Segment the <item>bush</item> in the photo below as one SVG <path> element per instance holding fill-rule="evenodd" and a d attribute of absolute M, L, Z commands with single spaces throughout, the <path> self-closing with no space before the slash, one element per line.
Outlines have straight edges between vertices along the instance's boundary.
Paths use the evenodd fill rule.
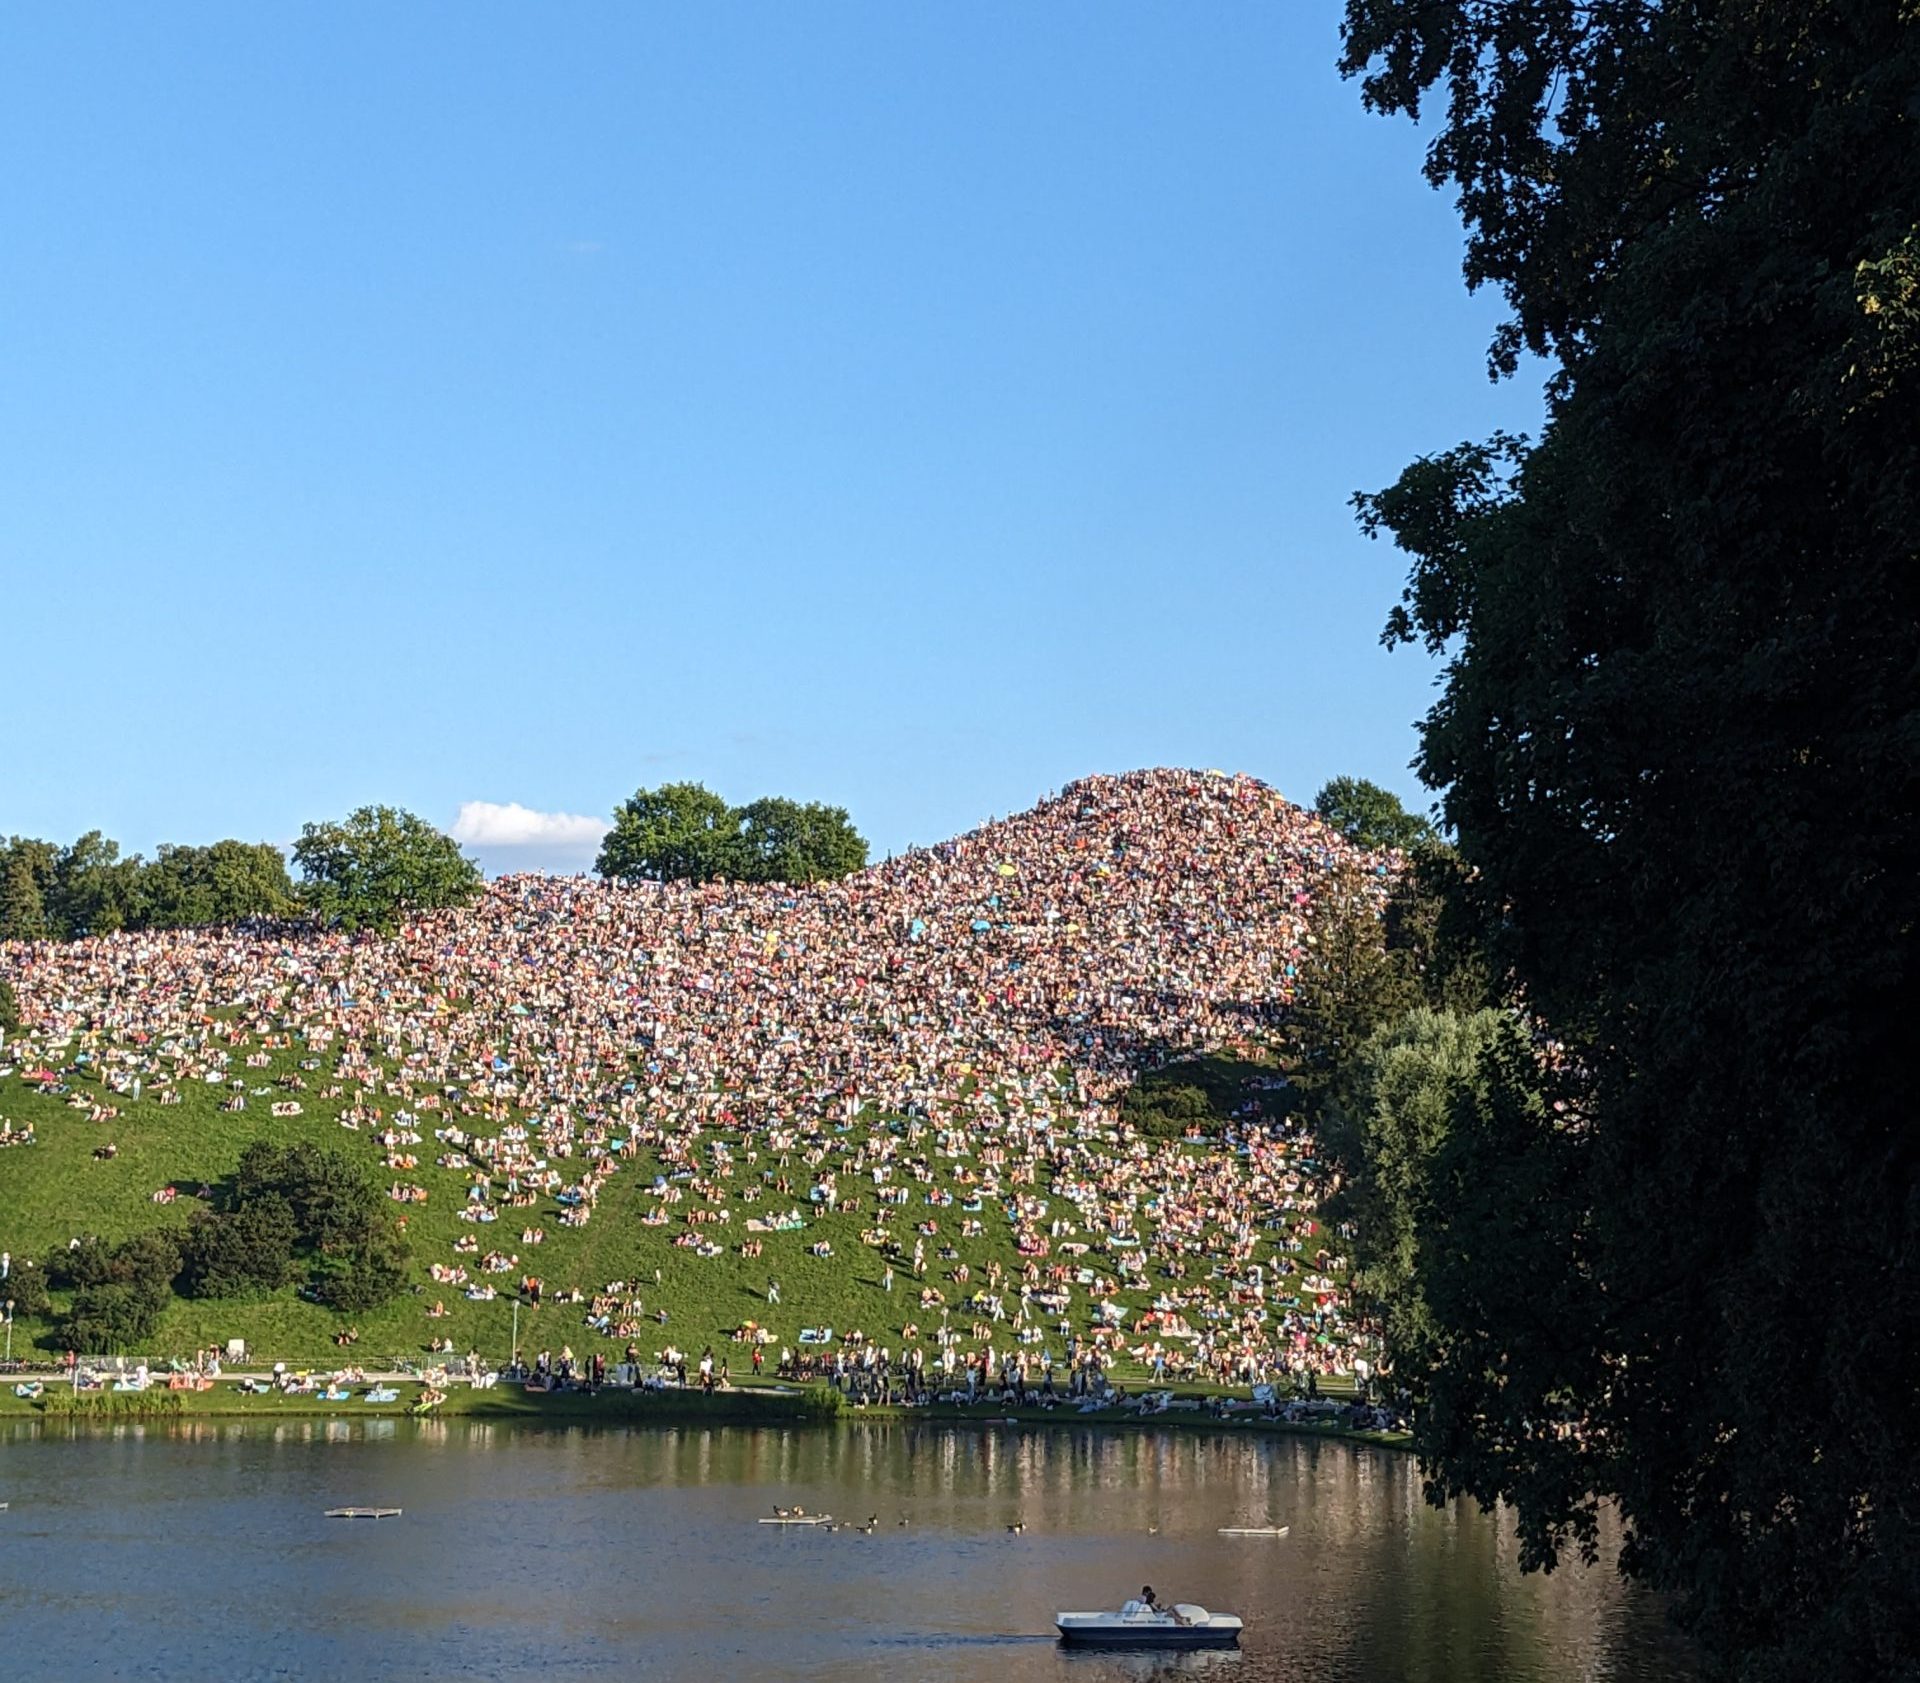
<path fill-rule="evenodd" d="M 56 1252 L 49 1263 L 51 1283 L 66 1288 L 81 1288 L 107 1284 L 111 1273 L 111 1255 L 109 1247 L 97 1235 L 87 1235 L 64 1251 Z"/>
<path fill-rule="evenodd" d="M 362 1245 L 380 1222 L 380 1195 L 361 1166 L 338 1151 L 306 1143 L 280 1147 L 268 1141 L 255 1141 L 245 1149 L 233 1181 L 233 1201 L 242 1210 L 255 1201 L 270 1198 L 282 1200 L 292 1214 L 296 1230 L 295 1245 L 325 1251 Z"/>
<path fill-rule="evenodd" d="M 0 1301 L 13 1301 L 15 1316 L 45 1316 L 52 1308 L 46 1271 L 29 1261 L 16 1261 L 10 1274 L 0 1285 Z"/>
<path fill-rule="evenodd" d="M 80 1288 L 60 1335 L 65 1347 L 88 1353 L 122 1353 L 152 1337 L 166 1300 L 155 1301 L 152 1295 L 128 1284 L 105 1283 Z"/>
<path fill-rule="evenodd" d="M 97 1237 L 90 1237 L 64 1255 L 63 1276 L 77 1291 L 59 1337 L 67 1347 L 88 1352 L 122 1352 L 151 1338 L 174 1295 L 174 1281 L 182 1265 L 181 1251 L 171 1232 L 157 1231 L 135 1236 L 110 1249 Z"/>
<path fill-rule="evenodd" d="M 189 1233 L 185 1261 L 185 1282 L 188 1293 L 196 1297 L 234 1297 L 274 1291 L 287 1284 L 293 1275 L 293 1252 L 300 1233 L 291 1207 L 284 1198 L 266 1194 L 233 1211 L 199 1216 Z"/>
<path fill-rule="evenodd" d="M 799 1415 L 807 1421 L 829 1421 L 838 1419 L 846 1409 L 845 1397 L 835 1386 L 824 1383 L 815 1383 L 806 1387 L 798 1402 Z"/>
<path fill-rule="evenodd" d="M 1151 1138 L 1179 1138 L 1196 1126 L 1210 1132 L 1217 1132 L 1223 1121 L 1206 1093 L 1196 1086 L 1182 1084 L 1162 1086 L 1144 1080 L 1129 1090 L 1122 1102 L 1122 1113 L 1135 1129 Z"/>
<path fill-rule="evenodd" d="M 359 1313 L 387 1302 L 405 1288 L 408 1253 L 404 1242 L 385 1224 L 379 1192 L 361 1166 L 337 1151 L 305 1143 L 287 1146 L 257 1140 L 245 1149 L 232 1181 L 225 1211 L 199 1218 L 188 1247 L 188 1289 L 197 1297 L 232 1297 L 275 1291 L 297 1276 L 302 1253 L 313 1260 L 308 1294 L 342 1312 Z"/>
<path fill-rule="evenodd" d="M 343 1313 L 359 1313 L 375 1309 L 401 1293 L 406 1288 L 408 1253 L 405 1243 L 396 1235 L 370 1232 L 355 1246 L 337 1255 L 323 1257 L 316 1270 L 315 1287 L 319 1301 Z"/>
<path fill-rule="evenodd" d="M 11 982 L 0 976 L 0 1031 L 17 1030 L 22 1023 L 17 996 Z"/>
<path fill-rule="evenodd" d="M 182 1251 L 174 1233 L 164 1230 L 156 1230 L 134 1236 L 124 1241 L 111 1252 L 109 1275 L 114 1282 L 127 1285 L 159 1300 L 162 1306 L 172 1294 L 174 1282 L 182 1267 Z"/>
<path fill-rule="evenodd" d="M 39 1404 L 42 1415 L 73 1420 L 111 1422 L 178 1419 L 185 1411 L 185 1398 L 177 1392 L 152 1392 L 129 1394 L 96 1393 L 78 1395 L 52 1389 Z"/>

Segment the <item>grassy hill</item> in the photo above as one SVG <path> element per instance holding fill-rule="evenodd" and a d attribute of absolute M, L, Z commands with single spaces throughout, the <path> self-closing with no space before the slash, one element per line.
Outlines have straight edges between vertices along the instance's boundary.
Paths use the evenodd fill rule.
<path fill-rule="evenodd" d="M 391 940 L 352 939 L 311 929 L 185 931 L 0 948 L 27 1026 L 0 1053 L 0 1134 L 34 1142 L 0 1146 L 0 1249 L 43 1260 L 83 1233 L 115 1240 L 192 1219 L 255 1140 L 328 1144 L 424 1199 L 385 1206 L 412 1246 L 410 1289 L 397 1301 L 357 1317 L 359 1360 L 421 1354 L 431 1336 L 505 1356 L 517 1282 L 539 1275 L 547 1301 L 521 1313 L 521 1349 L 715 1347 L 749 1319 L 792 1344 L 803 1325 L 932 1347 L 943 1304 L 966 1349 L 1011 1347 L 1013 1329 L 973 1301 L 997 1268 L 1006 1317 L 1018 1313 L 1023 1263 L 1059 1301 L 1033 1307 L 1022 1347 L 1036 1359 L 1114 1317 L 1134 1348 L 1311 1349 L 1336 1360 L 1350 1333 L 1328 1281 L 1304 1282 L 1316 1185 L 1309 1144 L 1268 1126 L 1287 1096 L 1260 1052 L 1284 1017 L 1314 887 L 1334 866 L 1370 859 L 1261 784 L 1214 773 L 1150 772 L 1084 780 L 1028 812 L 822 886 L 606 885 L 580 879 L 506 878 L 467 909 L 415 917 Z M 175 1301 L 145 1353 L 165 1356 L 240 1337 L 267 1357 L 324 1358 L 345 1319 L 287 1289 L 262 1301 Z M 567 1226 L 562 1202 L 609 1153 L 614 1164 L 584 1226 Z M 612 1297 L 623 1325 L 607 1340 L 556 1293 Z M 64 1304 L 16 1326 L 16 1343 L 52 1346 Z M 750 1232 L 750 1224 L 795 1211 L 793 1231 Z M 463 1285 L 429 1277 L 454 1264 L 470 1270 Z M 474 1250 L 513 1259 L 485 1273 Z M 923 1245 L 923 1281 L 905 1263 Z"/>
<path fill-rule="evenodd" d="M 17 1129 L 32 1123 L 36 1143 L 0 1150 L 0 1240 L 16 1259 L 45 1258 L 82 1233 L 112 1241 L 157 1228 L 185 1229 L 205 1186 L 216 1194 L 251 1140 L 306 1141 L 355 1153 L 382 1179 L 426 1186 L 427 1202 L 392 1206 L 414 1253 L 414 1289 L 382 1309 L 349 1318 L 301 1298 L 290 1288 L 258 1301 L 175 1299 L 151 1353 L 165 1357 L 239 1337 L 267 1358 L 318 1359 L 333 1355 L 332 1335 L 350 1322 L 361 1329 L 356 1358 L 419 1357 L 435 1335 L 504 1360 L 510 1346 L 513 1287 L 529 1272 L 545 1281 L 547 1302 L 520 1313 L 521 1348 L 624 1348 L 583 1328 L 581 1309 L 551 1299 L 574 1286 L 589 1294 L 613 1281 L 634 1281 L 648 1318 L 636 1339 L 646 1357 L 666 1345 L 719 1347 L 745 1320 L 757 1321 L 791 1344 L 802 1326 L 830 1325 L 897 1346 L 907 1323 L 931 1333 L 940 1313 L 918 1308 L 917 1283 L 896 1254 L 894 1291 L 882 1290 L 888 1253 L 862 1239 L 878 1225 L 870 1188 L 858 1212 L 819 1211 L 805 1197 L 803 1153 L 778 1153 L 738 1131 L 703 1129 L 700 1142 L 732 1156 L 714 1175 L 725 1196 L 686 1195 L 666 1226 L 641 1225 L 659 1201 L 644 1191 L 662 1177 L 686 1192 L 685 1172 L 649 1149 L 624 1159 L 587 1227 L 564 1227 L 550 1199 L 485 1226 L 460 1221 L 467 1175 L 435 1166 L 432 1127 L 424 1128 L 417 1169 L 399 1173 L 384 1168 L 387 1151 L 337 1120 L 346 1104 L 302 1098 L 299 1118 L 270 1118 L 275 1079 L 296 1071 L 303 1049 L 295 1046 L 249 1074 L 260 1092 L 243 1112 L 222 1111 L 220 1088 L 186 1088 L 177 1106 L 117 1099 L 118 1118 L 94 1123 L 70 1099 L 113 1098 L 82 1077 L 70 1077 L 68 1095 L 43 1094 L 13 1074 L 0 1082 L 0 1113 Z M 951 1279 L 963 1263 L 978 1286 L 996 1261 L 1016 1279 L 1021 1261 L 996 1200 L 980 1200 L 978 1236 L 962 1233 L 978 1157 L 931 1154 L 931 1181 L 914 1184 L 912 1204 L 891 1212 L 891 1233 L 909 1247 L 921 1221 L 938 1221 L 941 1234 L 927 1240 L 926 1281 L 947 1296 L 955 1325 L 980 1319 L 959 1308 L 969 1289 Z M 430 1262 L 455 1262 L 454 1244 L 466 1234 L 521 1257 L 519 1269 L 489 1279 L 502 1294 L 483 1304 L 427 1277 Z M 825 1130 L 824 1142 L 841 1157 L 855 1155 L 877 1131 L 905 1132 L 906 1121 L 869 1116 Z M 1206 1083 L 1223 1097 L 1272 1073 L 1260 1063 L 1214 1057 L 1203 1066 Z M 751 1235 L 765 1247 L 758 1258 L 739 1254 L 749 1215 L 797 1208 L 807 1215 L 804 1229 Z M 1282 1270 L 1279 1296 L 1296 1295 L 1301 1257 L 1279 1249 L 1298 1225 L 1290 1221 L 1266 1234 L 1259 1255 Z M 723 1246 L 712 1258 L 675 1245 L 689 1210 L 731 1210 L 729 1223 L 696 1229 Z M 17 1318 L 14 1352 L 57 1349 L 56 1316 Z M 1214 1142 L 1179 1142 L 1159 1148 L 1197 1165 L 1224 1149 Z M 794 1178 L 794 1195 L 774 1198 L 765 1190 L 768 1173 Z M 1070 1322 L 1085 1331 L 1091 1299 L 1076 1287 Z M 1112 1253 L 1091 1252 L 1083 1261 L 1102 1277 L 1112 1278 Z M 538 1246 L 522 1243 L 523 1222 L 546 1234 Z M 1216 1227 L 1204 1239 L 1224 1254 L 1227 1237 Z M 1061 1356 L 1066 1339 L 1051 1334 L 1042 1346 Z M 1075 1210 L 1055 1199 L 1053 1208 L 1080 1227 Z M 111 1140 L 113 1159 L 95 1159 L 94 1148 Z M 171 1205 L 153 1202 L 163 1188 L 178 1189 Z M 769 1280 L 779 1282 L 782 1302 L 767 1302 Z M 425 1314 L 436 1300 L 448 1311 L 444 1320 Z M 928 1193 L 952 1198 L 951 1205 L 928 1206 Z M 833 1248 L 830 1259 L 810 1254 L 822 1241 Z M 762 1197 L 748 1205 L 739 1196 L 755 1187 Z"/>

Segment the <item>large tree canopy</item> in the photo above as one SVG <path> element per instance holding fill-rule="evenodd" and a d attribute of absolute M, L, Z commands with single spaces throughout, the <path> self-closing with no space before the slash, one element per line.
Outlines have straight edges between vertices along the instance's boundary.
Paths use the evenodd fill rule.
<path fill-rule="evenodd" d="M 1409 848 L 1432 837 L 1434 828 L 1424 816 L 1408 812 L 1400 799 L 1389 790 L 1366 779 L 1344 776 L 1329 780 L 1316 795 L 1314 811 L 1350 841 L 1365 848 Z"/>
<path fill-rule="evenodd" d="M 627 881 L 710 881 L 730 877 L 741 826 L 736 808 L 698 783 L 684 782 L 639 790 L 617 809 L 595 865 L 601 876 Z"/>
<path fill-rule="evenodd" d="M 1514 311 L 1495 364 L 1528 350 L 1557 359 L 1547 425 L 1536 446 L 1502 437 L 1418 462 L 1361 513 L 1412 555 L 1410 584 L 1388 630 L 1446 657 L 1445 692 L 1423 725 L 1421 775 L 1442 797 L 1497 969 L 1563 1049 L 1561 1112 L 1483 1111 L 1451 1206 L 1485 1240 L 1503 1208 L 1511 1244 L 1479 1243 L 1429 1310 L 1441 1325 L 1419 1442 L 1436 1489 L 1514 1500 L 1537 1558 L 1585 1535 L 1594 1496 L 1617 1496 L 1632 1528 L 1627 1567 L 1667 1590 L 1717 1670 L 1762 1679 L 1820 1669 L 1913 1676 L 1920 1650 L 1907 1602 L 1920 1571 L 1920 1160 L 1909 1065 L 1920 862 L 1920 12 L 1895 0 L 1349 1 L 1346 62 L 1376 109 L 1413 113 L 1445 90 L 1429 173 L 1457 188 L 1469 231 L 1468 278 L 1500 287 Z"/>
<path fill-rule="evenodd" d="M 281 850 L 266 843 L 251 844 L 227 839 L 204 847 L 162 844 L 141 877 L 141 917 L 146 927 L 194 927 L 238 922 L 248 918 L 285 916 L 298 909 L 293 887 Z"/>
<path fill-rule="evenodd" d="M 698 783 L 680 783 L 639 790 L 617 810 L 595 867 L 602 876 L 627 881 L 736 881 L 802 884 L 839 878 L 866 865 L 867 849 L 844 808 L 767 797 L 738 808 Z"/>
<path fill-rule="evenodd" d="M 304 877 L 297 891 L 302 902 L 324 923 L 345 930 L 393 931 L 407 913 L 466 904 L 483 886 L 480 871 L 451 838 L 414 814 L 388 806 L 359 808 L 343 822 L 306 824 L 293 850 Z"/>
<path fill-rule="evenodd" d="M 737 874 L 745 880 L 799 884 L 836 879 L 863 868 L 867 861 L 868 845 L 854 828 L 844 808 L 767 796 L 741 809 Z"/>

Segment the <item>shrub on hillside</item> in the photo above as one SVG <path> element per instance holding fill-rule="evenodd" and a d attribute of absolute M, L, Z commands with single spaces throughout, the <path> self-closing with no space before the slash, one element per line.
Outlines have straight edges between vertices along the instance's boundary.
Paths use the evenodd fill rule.
<path fill-rule="evenodd" d="M 29 1261 L 16 1261 L 5 1281 L 0 1283 L 0 1300 L 12 1301 L 14 1315 L 31 1317 L 47 1315 L 52 1306 L 46 1271 Z"/>
<path fill-rule="evenodd" d="M 244 1150 L 221 1212 L 200 1217 L 192 1231 L 188 1248 L 187 1289 L 197 1297 L 237 1297 L 276 1291 L 301 1275 L 303 1255 L 312 1263 L 305 1291 L 319 1301 L 344 1312 L 359 1313 L 379 1306 L 406 1288 L 407 1247 L 384 1218 L 380 1193 L 361 1166 L 337 1151 L 307 1143 L 284 1145 L 256 1140 Z"/>
<path fill-rule="evenodd" d="M 1198 1127 L 1208 1132 L 1217 1132 L 1223 1121 L 1206 1092 L 1196 1086 L 1184 1084 L 1159 1085 L 1147 1080 L 1137 1084 L 1126 1093 L 1121 1106 L 1124 1118 L 1136 1129 L 1151 1138 L 1169 1139 L 1182 1137 L 1191 1129 Z"/>
<path fill-rule="evenodd" d="M 300 1235 L 292 1208 L 284 1198 L 269 1194 L 252 1199 L 235 1210 L 201 1214 L 190 1228 L 186 1250 L 184 1284 L 189 1295 L 202 1298 L 240 1297 L 278 1290 L 293 1277 L 293 1252 Z"/>
<path fill-rule="evenodd" d="M 109 1281 L 111 1266 L 111 1249 L 97 1235 L 85 1235 L 65 1250 L 53 1253 L 48 1265 L 51 1282 L 58 1286 L 71 1289 L 105 1284 Z"/>
<path fill-rule="evenodd" d="M 235 1204 L 242 1208 L 259 1199 L 274 1198 L 283 1201 L 295 1221 L 296 1245 L 326 1251 L 359 1245 L 380 1224 L 381 1196 L 360 1165 L 337 1151 L 307 1143 L 282 1146 L 258 1140 L 244 1150 L 232 1184 Z"/>
<path fill-rule="evenodd" d="M 172 1233 L 152 1232 L 135 1236 L 110 1249 L 97 1239 L 90 1239 L 69 1253 L 66 1274 L 78 1289 L 60 1335 L 66 1347 L 89 1352 L 122 1352 L 150 1339 L 174 1294 L 174 1282 L 182 1267 L 182 1253 Z"/>
<path fill-rule="evenodd" d="M 376 1233 L 339 1255 L 322 1257 L 315 1271 L 315 1289 L 320 1301 L 344 1313 L 360 1313 L 377 1308 L 406 1289 L 408 1253 L 404 1241 L 394 1234 Z"/>
<path fill-rule="evenodd" d="M 123 1354 L 148 1339 L 156 1329 L 163 1304 L 156 1306 L 146 1294 L 131 1286 L 107 1283 L 86 1287 L 76 1293 L 72 1308 L 61 1329 L 60 1340 L 67 1348 L 91 1354 Z"/>

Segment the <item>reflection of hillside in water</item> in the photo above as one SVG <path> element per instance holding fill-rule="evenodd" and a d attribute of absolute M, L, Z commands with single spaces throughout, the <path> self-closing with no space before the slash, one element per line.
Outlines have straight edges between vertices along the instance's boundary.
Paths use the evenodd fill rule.
<path fill-rule="evenodd" d="M 1654 1606 L 1613 1573 L 1617 1534 L 1605 1532 L 1602 1566 L 1521 1577 L 1511 1520 L 1466 1506 L 1428 1510 L 1409 1456 L 1299 1438 L 883 1423 L 831 1430 L 539 1427 L 474 1422 L 312 1421 L 276 1423 L 202 1421 L 89 1433 L 3 1433 L 19 1518 L 19 1471 L 41 1466 L 65 1504 L 99 1508 L 86 1534 L 129 1607 L 148 1583 L 157 1604 L 180 1605 L 171 1570 L 245 1604 L 287 1603 L 339 1641 L 343 1626 L 387 1656 L 451 1625 L 484 1646 L 490 1676 L 530 1675 L 571 1654 L 690 1667 L 722 1648 L 762 1679 L 1004 1679 L 1009 1683 L 1216 1677 L 1254 1683 L 1604 1679 L 1611 1683 L 1672 1683 L 1688 1673 Z M 1116 1605 L 1142 1585 L 1247 1618 L 1244 1653 L 1069 1655 L 1049 1640 L 1055 1611 Z M 875 1533 L 783 1532 L 754 1524 L 776 1502 L 878 1523 Z M 241 1672 L 258 1656 L 226 1648 L 221 1597 L 200 1588 L 184 1633 Z M 405 1520 L 348 1537 L 313 1517 L 329 1502 L 374 1501 L 405 1507 Z M 1220 1525 L 1288 1524 L 1288 1538 L 1221 1538 Z M 26 1629 L 52 1644 L 72 1633 L 32 1624 L 38 1603 L 25 1589 Z M 113 1557 L 113 1539 L 147 1552 Z"/>
<path fill-rule="evenodd" d="M 1060 1656 L 1065 1666 L 1063 1675 L 1073 1683 L 1084 1673 L 1089 1681 L 1123 1679 L 1128 1683 L 1156 1683 L 1163 1679 L 1176 1683 L 1180 1680 L 1201 1678 L 1234 1679 L 1246 1663 L 1245 1653 L 1231 1649 L 1197 1650 L 1183 1653 L 1105 1652 L 1063 1648 Z"/>

